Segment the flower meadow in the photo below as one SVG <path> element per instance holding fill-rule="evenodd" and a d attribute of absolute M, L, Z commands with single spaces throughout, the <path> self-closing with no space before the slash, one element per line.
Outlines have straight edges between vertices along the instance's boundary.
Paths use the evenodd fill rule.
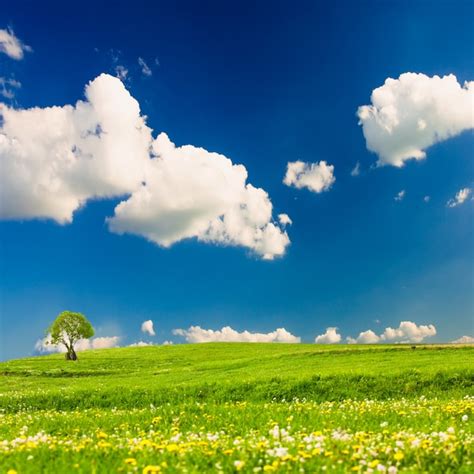
<path fill-rule="evenodd" d="M 227 391 L 227 401 L 222 391 L 218 397 L 219 383 L 206 392 L 201 388 L 179 399 L 176 395 L 181 389 L 169 386 L 167 395 L 140 397 L 133 391 L 135 399 L 125 403 L 126 398 L 115 397 L 120 388 L 108 393 L 103 379 L 87 406 L 74 407 L 74 394 L 78 403 L 84 394 L 75 387 L 73 391 L 68 390 L 67 377 L 54 377 L 55 383 L 59 381 L 66 385 L 50 397 L 52 388 L 37 374 L 36 389 L 32 389 L 32 381 L 27 380 L 28 391 L 11 387 L 0 394 L 0 472 L 11 474 L 46 472 L 89 473 L 117 472 L 121 473 L 276 472 L 306 473 L 321 472 L 399 473 L 403 472 L 474 473 L 474 395 L 472 391 L 472 373 L 458 372 L 445 387 L 423 391 L 428 379 L 420 379 L 418 387 L 398 397 L 387 396 L 367 397 L 362 384 L 358 392 L 352 387 L 354 396 L 332 400 L 330 391 L 323 400 L 310 390 L 312 397 L 258 396 Z M 342 376 L 331 383 L 350 384 L 350 379 Z M 401 393 L 403 383 L 397 378 Z M 2 379 L 12 379 L 11 373 Z M 274 388 L 275 378 L 269 382 Z"/>
<path fill-rule="evenodd" d="M 219 404 L 195 403 L 175 407 L 171 404 L 139 409 L 90 409 L 64 412 L 51 410 L 31 412 L 27 410 L 1 416 L 3 440 L 0 444 L 1 463 L 6 472 L 32 472 L 40 470 L 79 472 L 105 472 L 109 470 L 120 472 L 200 472 L 210 470 L 218 472 L 311 472 L 328 470 L 332 472 L 473 472 L 474 439 L 472 417 L 474 409 L 474 397 L 469 397 L 456 401 L 429 400 L 423 397 L 410 400 L 373 401 L 369 400 L 316 403 L 304 400 L 277 401 L 261 404 L 240 402 Z"/>

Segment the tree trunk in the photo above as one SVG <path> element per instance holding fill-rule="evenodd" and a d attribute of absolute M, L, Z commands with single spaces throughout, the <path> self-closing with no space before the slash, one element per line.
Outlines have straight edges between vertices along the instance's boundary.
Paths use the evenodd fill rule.
<path fill-rule="evenodd" d="M 77 360 L 77 355 L 73 348 L 71 347 L 72 348 L 68 348 L 68 350 L 65 356 L 66 360 L 73 360 L 73 361 Z"/>

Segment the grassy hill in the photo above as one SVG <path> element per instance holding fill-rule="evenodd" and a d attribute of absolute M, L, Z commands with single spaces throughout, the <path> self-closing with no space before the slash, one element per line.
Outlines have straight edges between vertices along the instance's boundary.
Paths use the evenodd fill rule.
<path fill-rule="evenodd" d="M 67 362 L 61 354 L 17 360 L 0 363 L 0 473 L 11 469 L 20 472 L 194 472 L 318 472 L 324 468 L 333 472 L 389 470 L 393 472 L 473 472 L 474 346 L 416 345 L 336 346 L 220 343 L 213 344 L 137 347 L 82 352 L 77 362 Z"/>
<path fill-rule="evenodd" d="M 385 398 L 396 395 L 444 395 L 474 390 L 474 346 L 454 347 L 450 345 L 419 345 L 414 349 L 406 345 L 342 346 L 317 346 L 313 345 L 217 343 L 213 344 L 140 347 L 88 351 L 81 353 L 77 362 L 66 362 L 62 354 L 16 360 L 0 364 L 0 390 L 4 395 L 0 400 L 0 407 L 8 403 L 10 410 L 17 400 L 27 399 L 31 405 L 56 407 L 87 406 L 135 406 L 157 401 L 198 396 L 202 399 L 233 400 L 305 397 L 320 400 L 335 400 L 345 398 Z"/>

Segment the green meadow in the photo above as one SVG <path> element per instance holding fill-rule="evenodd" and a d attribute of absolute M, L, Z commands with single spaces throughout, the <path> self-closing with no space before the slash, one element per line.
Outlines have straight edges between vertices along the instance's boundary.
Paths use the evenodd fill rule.
<path fill-rule="evenodd" d="M 319 345 L 218 343 L 112 349 L 81 352 L 78 361 L 65 361 L 62 353 L 0 363 L 0 473 L 54 473 L 261 472 L 454 472 L 473 472 L 474 346 L 430 345 L 323 346 Z"/>

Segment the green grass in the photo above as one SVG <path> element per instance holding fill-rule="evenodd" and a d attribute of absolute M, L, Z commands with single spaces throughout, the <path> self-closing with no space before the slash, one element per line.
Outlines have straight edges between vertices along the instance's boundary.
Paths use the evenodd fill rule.
<path fill-rule="evenodd" d="M 0 363 L 0 473 L 12 468 L 18 472 L 216 472 L 316 472 L 322 470 L 338 472 L 390 468 L 399 472 L 472 472 L 472 412 L 474 404 L 474 346 L 419 345 L 414 349 L 405 345 L 335 346 L 260 344 L 205 344 L 115 349 L 83 352 L 77 362 L 66 362 L 61 354 Z M 286 430 L 288 434 L 273 436 L 275 425 Z"/>

